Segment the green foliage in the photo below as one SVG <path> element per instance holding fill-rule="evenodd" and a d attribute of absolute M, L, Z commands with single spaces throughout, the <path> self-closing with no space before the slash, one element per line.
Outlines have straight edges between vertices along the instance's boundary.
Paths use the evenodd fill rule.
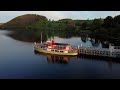
<path fill-rule="evenodd" d="M 104 25 L 103 23 L 104 27 L 108 27 L 107 28 L 112 26 L 113 18 L 110 16 L 106 17 L 104 20 Z"/>
<path fill-rule="evenodd" d="M 119 34 L 120 36 L 120 15 L 116 16 L 114 18 L 110 16 L 107 16 L 104 20 L 102 25 L 102 20 L 100 23 L 100 21 L 95 19 L 93 22 L 93 27 L 92 27 L 94 32 L 100 33 L 101 35 L 101 33 L 110 37 L 119 37 L 120 39 Z"/>
<path fill-rule="evenodd" d="M 86 29 L 88 27 L 88 23 L 87 22 L 83 22 L 85 23 L 82 23 L 81 27 L 82 26 L 83 29 L 84 27 Z"/>
<path fill-rule="evenodd" d="M 120 15 L 116 16 L 115 16 L 112 22 L 112 26 L 115 28 L 120 28 Z"/>
<path fill-rule="evenodd" d="M 101 18 L 99 19 L 94 19 L 92 24 L 92 28 L 95 29 L 99 29 L 102 25 L 104 23 L 102 19 Z"/>
<path fill-rule="evenodd" d="M 73 20 L 75 21 L 75 25 L 78 26 L 82 26 L 82 24 L 86 22 L 89 26 L 93 23 L 93 20 Z"/>

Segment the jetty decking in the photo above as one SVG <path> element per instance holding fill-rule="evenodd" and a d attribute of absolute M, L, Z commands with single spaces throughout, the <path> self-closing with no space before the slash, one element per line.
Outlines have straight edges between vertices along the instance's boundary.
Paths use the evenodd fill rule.
<path fill-rule="evenodd" d="M 100 48 L 86 47 L 78 47 L 79 54 L 90 55 L 98 56 L 111 57 L 116 58 L 120 58 L 120 46 L 109 46 L 109 48 Z"/>

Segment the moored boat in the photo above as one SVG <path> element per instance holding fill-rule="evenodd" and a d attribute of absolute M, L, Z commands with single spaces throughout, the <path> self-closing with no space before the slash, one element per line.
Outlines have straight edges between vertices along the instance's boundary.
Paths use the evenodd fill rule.
<path fill-rule="evenodd" d="M 54 43 L 54 40 L 50 41 L 48 41 L 43 43 L 37 44 L 35 41 L 34 46 L 34 50 L 37 52 L 49 54 L 62 55 L 74 56 L 78 55 L 78 48 L 76 47 L 71 46 L 70 44 L 60 43 Z"/>

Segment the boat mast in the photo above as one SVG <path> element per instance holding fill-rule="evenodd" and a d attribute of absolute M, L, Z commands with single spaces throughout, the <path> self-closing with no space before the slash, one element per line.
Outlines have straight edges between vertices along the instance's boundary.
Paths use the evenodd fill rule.
<path fill-rule="evenodd" d="M 42 43 L 42 31 L 41 33 L 41 45 Z"/>
<path fill-rule="evenodd" d="M 48 39 L 48 33 L 47 35 L 47 41 Z"/>

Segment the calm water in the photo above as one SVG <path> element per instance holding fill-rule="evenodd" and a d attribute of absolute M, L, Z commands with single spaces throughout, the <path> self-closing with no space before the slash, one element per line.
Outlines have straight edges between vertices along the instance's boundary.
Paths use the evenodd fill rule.
<path fill-rule="evenodd" d="M 41 54 L 35 54 L 34 52 L 33 43 L 19 41 L 7 36 L 6 34 L 11 32 L 0 30 L 0 79 L 103 79 L 120 78 L 120 63 L 110 62 L 112 61 L 107 61 L 99 59 L 93 59 L 77 57 L 65 57 L 53 56 Z M 82 42 L 83 46 L 85 46 L 102 48 L 104 46 L 100 43 L 98 43 L 92 42 L 92 43 L 88 40 L 84 42 L 81 39 L 81 37 L 73 37 L 68 39 L 60 38 L 56 36 L 55 35 L 54 40 L 57 41 L 62 42 L 69 43 L 73 45 L 80 45 Z"/>

